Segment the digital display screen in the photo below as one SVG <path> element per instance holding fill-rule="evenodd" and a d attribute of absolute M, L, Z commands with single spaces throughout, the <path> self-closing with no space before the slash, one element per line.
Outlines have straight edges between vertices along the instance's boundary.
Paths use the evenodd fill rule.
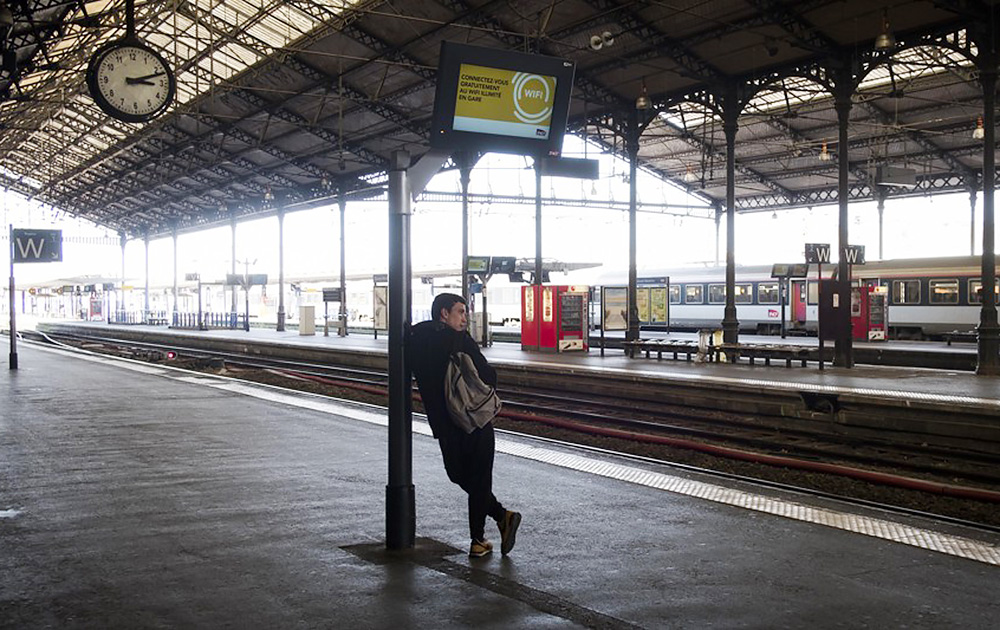
<path fill-rule="evenodd" d="M 458 131 L 530 138 L 545 139 L 549 138 L 557 81 L 555 77 L 464 63 L 460 65 L 453 129 Z"/>
<path fill-rule="evenodd" d="M 490 257 L 481 257 L 469 256 L 467 260 L 467 268 L 470 273 L 488 272 L 489 268 Z"/>
<path fill-rule="evenodd" d="M 441 46 L 430 141 L 433 148 L 454 153 L 460 151 L 496 151 L 526 155 L 556 157 L 560 155 L 567 122 L 575 69 L 574 62 L 556 57 L 474 46 L 444 41 Z"/>

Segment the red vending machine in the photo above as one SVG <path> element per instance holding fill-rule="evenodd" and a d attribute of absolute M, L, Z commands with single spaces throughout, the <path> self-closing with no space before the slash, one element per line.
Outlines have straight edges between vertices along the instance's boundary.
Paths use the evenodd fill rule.
<path fill-rule="evenodd" d="M 853 336 L 854 340 L 869 341 L 885 341 L 887 337 L 887 287 L 879 286 L 851 287 L 851 316 Z"/>
<path fill-rule="evenodd" d="M 588 334 L 588 307 L 589 290 L 588 286 L 572 285 L 528 285 L 522 287 L 521 336 L 522 350 L 535 350 L 561 352 L 578 350 L 589 351 Z"/>

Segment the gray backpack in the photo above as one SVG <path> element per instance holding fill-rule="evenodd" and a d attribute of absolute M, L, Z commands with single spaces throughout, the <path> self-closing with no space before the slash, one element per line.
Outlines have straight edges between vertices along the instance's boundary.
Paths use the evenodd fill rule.
<path fill-rule="evenodd" d="M 456 351 L 451 354 L 445 373 L 445 397 L 449 414 L 455 424 L 467 434 L 488 424 L 500 411 L 502 404 L 494 388 L 482 381 L 471 357 L 463 352 Z"/>

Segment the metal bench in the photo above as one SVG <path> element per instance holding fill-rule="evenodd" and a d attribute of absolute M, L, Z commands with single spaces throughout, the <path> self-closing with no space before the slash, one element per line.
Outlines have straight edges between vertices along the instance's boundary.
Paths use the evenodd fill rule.
<path fill-rule="evenodd" d="M 715 347 L 718 353 L 723 353 L 731 362 L 735 362 L 742 358 L 747 358 L 750 364 L 754 366 L 756 359 L 763 359 L 766 366 L 770 366 L 772 359 L 785 361 L 786 367 L 791 367 L 792 361 L 800 361 L 802 366 L 806 366 L 812 349 L 806 346 L 786 345 L 774 345 L 770 344 L 760 345 L 738 344 L 724 344 Z M 717 355 L 716 360 L 720 360 Z"/>
<path fill-rule="evenodd" d="M 674 360 L 678 360 L 681 354 L 685 355 L 685 360 L 692 361 L 692 355 L 696 355 L 700 351 L 697 343 L 692 342 L 661 339 L 638 339 L 624 342 L 626 353 L 630 358 L 635 358 L 637 353 L 644 353 L 647 360 L 655 351 L 657 360 L 662 360 L 664 353 L 672 354 Z"/>

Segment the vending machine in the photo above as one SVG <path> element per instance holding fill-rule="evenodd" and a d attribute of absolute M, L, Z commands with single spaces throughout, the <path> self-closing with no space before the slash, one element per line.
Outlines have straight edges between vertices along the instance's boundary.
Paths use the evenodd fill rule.
<path fill-rule="evenodd" d="M 853 336 L 854 340 L 869 341 L 885 341 L 887 337 L 887 311 L 888 307 L 887 292 L 887 287 L 881 286 L 863 286 L 851 288 L 851 317 Z"/>
<path fill-rule="evenodd" d="M 522 350 L 534 350 L 559 352 L 572 351 L 589 351 L 588 339 L 589 321 L 588 315 L 589 287 L 578 285 L 527 285 L 522 287 L 521 332 L 521 340 Z"/>

